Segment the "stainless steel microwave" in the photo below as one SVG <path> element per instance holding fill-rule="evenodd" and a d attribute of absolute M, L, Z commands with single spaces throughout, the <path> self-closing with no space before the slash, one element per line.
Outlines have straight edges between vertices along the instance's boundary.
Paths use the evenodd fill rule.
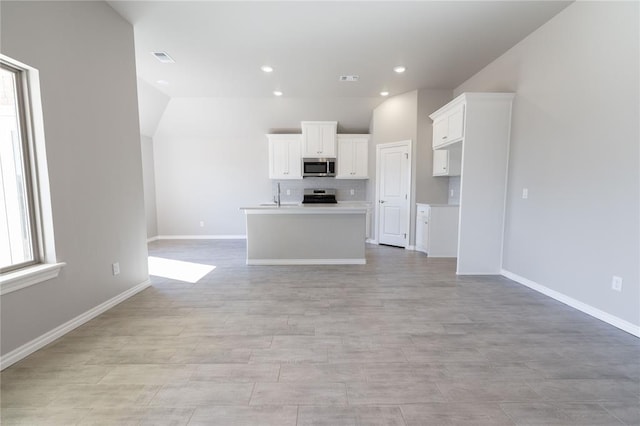
<path fill-rule="evenodd" d="M 303 177 L 334 177 L 336 174 L 336 158 L 302 158 L 302 173 Z"/>

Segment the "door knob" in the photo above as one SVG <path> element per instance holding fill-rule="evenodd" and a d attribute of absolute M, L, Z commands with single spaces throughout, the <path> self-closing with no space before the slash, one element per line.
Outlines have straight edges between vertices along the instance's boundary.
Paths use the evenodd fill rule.
<path fill-rule="evenodd" d="M 379 204 L 380 202 L 381 204 L 387 202 L 384 200 L 379 200 Z"/>

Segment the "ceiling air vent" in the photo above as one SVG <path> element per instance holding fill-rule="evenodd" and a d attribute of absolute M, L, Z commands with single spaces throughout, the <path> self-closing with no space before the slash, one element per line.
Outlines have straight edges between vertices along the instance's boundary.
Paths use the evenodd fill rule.
<path fill-rule="evenodd" d="M 156 59 L 162 63 L 175 63 L 175 59 L 174 61 L 166 52 L 151 52 L 151 53 Z"/>
<path fill-rule="evenodd" d="M 359 80 L 359 76 L 357 75 L 344 75 L 339 77 L 339 81 L 350 82 L 356 82 Z"/>

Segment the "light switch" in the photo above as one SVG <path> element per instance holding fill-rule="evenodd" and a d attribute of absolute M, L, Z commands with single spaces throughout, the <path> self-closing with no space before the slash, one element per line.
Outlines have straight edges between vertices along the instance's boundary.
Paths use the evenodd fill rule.
<path fill-rule="evenodd" d="M 522 193 L 522 199 L 528 199 L 528 188 L 523 188 Z"/>

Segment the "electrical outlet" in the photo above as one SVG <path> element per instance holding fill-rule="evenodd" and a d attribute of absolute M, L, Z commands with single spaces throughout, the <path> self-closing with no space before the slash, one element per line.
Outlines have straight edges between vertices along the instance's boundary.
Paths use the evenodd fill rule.
<path fill-rule="evenodd" d="M 522 199 L 528 199 L 528 188 L 523 188 L 522 193 Z"/>
<path fill-rule="evenodd" d="M 354 189 L 350 189 L 350 194 L 351 196 L 355 195 L 355 191 Z"/>
<path fill-rule="evenodd" d="M 205 225 L 204 221 L 200 221 L 199 224 L 200 227 L 204 227 Z"/>
<path fill-rule="evenodd" d="M 454 197 L 454 190 L 450 190 L 449 192 L 449 196 L 452 197 Z"/>
<path fill-rule="evenodd" d="M 622 277 L 617 276 L 613 276 L 612 279 L 611 286 L 612 290 L 614 290 L 620 292 L 622 291 L 622 285 L 623 281 Z"/>
<path fill-rule="evenodd" d="M 119 262 L 117 262 L 112 264 L 112 274 L 115 276 L 119 274 L 120 274 L 120 269 Z"/>
<path fill-rule="evenodd" d="M 286 194 L 287 196 L 291 195 L 291 190 L 289 189 L 286 190 Z"/>

